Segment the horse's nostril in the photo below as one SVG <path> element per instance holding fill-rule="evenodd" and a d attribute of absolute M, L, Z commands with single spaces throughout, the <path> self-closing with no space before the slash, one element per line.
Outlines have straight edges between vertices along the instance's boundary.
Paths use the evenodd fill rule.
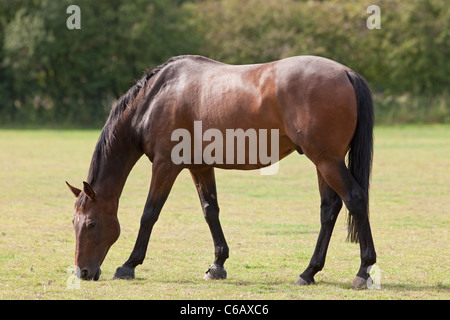
<path fill-rule="evenodd" d="M 86 279 L 88 275 L 88 270 L 86 269 L 82 269 L 80 273 L 80 278 L 82 279 Z"/>

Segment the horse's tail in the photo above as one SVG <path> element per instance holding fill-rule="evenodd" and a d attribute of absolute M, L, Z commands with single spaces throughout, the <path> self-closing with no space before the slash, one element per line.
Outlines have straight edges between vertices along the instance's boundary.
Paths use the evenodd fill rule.
<path fill-rule="evenodd" d="M 357 121 L 355 133 L 350 144 L 350 148 L 348 158 L 348 169 L 356 181 L 363 190 L 365 194 L 365 198 L 367 211 L 367 215 L 369 215 L 369 183 L 371 172 L 373 153 L 373 138 L 374 116 L 373 104 L 371 92 L 367 83 L 360 75 L 350 71 L 347 75 L 355 90 L 357 105 Z M 348 216 L 348 235 L 347 240 L 357 243 L 359 239 L 354 217 L 350 213 Z"/>

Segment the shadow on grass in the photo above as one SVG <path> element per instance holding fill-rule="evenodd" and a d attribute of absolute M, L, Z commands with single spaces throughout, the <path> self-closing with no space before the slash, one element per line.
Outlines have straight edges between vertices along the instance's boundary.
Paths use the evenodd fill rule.
<path fill-rule="evenodd" d="M 434 285 L 425 285 L 406 283 L 382 283 L 380 290 L 395 291 L 415 291 L 419 292 L 424 291 L 433 291 L 442 293 L 445 292 L 450 295 L 450 285 L 442 283 L 438 283 Z M 336 288 L 347 289 L 352 289 L 351 282 L 335 281 L 317 281 L 315 285 L 318 286 L 328 286 Z M 366 289 L 369 290 L 377 290 L 375 289 Z"/>

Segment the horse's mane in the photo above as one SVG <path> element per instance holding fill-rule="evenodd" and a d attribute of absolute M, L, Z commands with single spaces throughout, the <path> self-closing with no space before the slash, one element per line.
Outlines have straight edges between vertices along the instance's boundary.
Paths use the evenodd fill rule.
<path fill-rule="evenodd" d="M 142 88 L 146 86 L 147 82 L 154 76 L 168 65 L 175 61 L 185 58 L 187 56 L 176 56 L 171 58 L 164 63 L 146 72 L 144 76 L 140 80 L 136 81 L 135 85 L 128 90 L 124 95 L 119 98 L 115 105 L 111 110 L 108 118 L 102 130 L 94 151 L 88 175 L 87 182 L 91 184 L 94 182 L 98 173 L 101 159 L 107 156 L 111 150 L 111 146 L 115 138 L 115 128 L 119 120 L 126 109 L 126 108 L 130 106 Z M 83 201 L 80 196 L 80 201 Z"/>

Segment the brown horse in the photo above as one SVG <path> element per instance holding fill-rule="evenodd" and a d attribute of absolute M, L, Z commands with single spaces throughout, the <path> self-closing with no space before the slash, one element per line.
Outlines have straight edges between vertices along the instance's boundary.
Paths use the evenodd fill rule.
<path fill-rule="evenodd" d="M 120 230 L 117 214 L 120 196 L 129 173 L 139 158 L 145 154 L 152 163 L 151 183 L 134 248 L 128 260 L 115 271 L 114 278 L 127 279 L 134 278 L 135 267 L 143 262 L 152 230 L 177 176 L 183 168 L 189 169 L 198 192 L 205 218 L 211 232 L 215 248 L 215 261 L 205 274 L 205 279 L 223 279 L 227 277 L 224 267 L 229 251 L 220 223 L 214 172 L 214 167 L 244 170 L 255 169 L 270 165 L 247 152 L 241 161 L 235 161 L 239 152 L 250 150 L 250 143 L 236 144 L 220 141 L 211 152 L 211 144 L 218 142 L 220 136 L 227 137 L 230 129 L 246 133 L 244 142 L 250 139 L 249 131 L 255 132 L 260 140 L 259 149 L 276 146 L 279 160 L 294 151 L 307 156 L 316 165 L 321 199 L 321 226 L 316 247 L 309 265 L 296 281 L 297 285 L 313 284 L 315 274 L 323 268 L 328 246 L 335 222 L 344 202 L 349 212 L 349 241 L 360 243 L 361 265 L 353 284 L 356 288 L 365 287 L 369 277 L 368 268 L 377 261 L 369 223 L 369 186 L 373 149 L 373 105 L 370 91 L 364 79 L 347 67 L 328 59 L 312 56 L 299 56 L 264 64 L 232 66 L 199 56 L 182 56 L 172 58 L 143 77 L 120 99 L 112 110 L 97 142 L 83 191 L 68 184 L 76 199 L 73 223 L 76 236 L 75 263 L 82 279 L 99 279 L 101 265 L 109 249 L 119 236 Z M 173 135 L 176 130 L 190 134 L 195 139 L 183 141 L 189 148 L 180 148 L 181 135 Z M 262 134 L 269 132 L 277 133 L 278 139 L 267 139 L 267 145 L 261 145 Z M 198 123 L 205 133 L 200 140 L 195 137 Z M 203 158 L 208 147 L 213 161 Z M 174 160 L 174 154 L 187 161 Z M 348 151 L 348 168 L 344 161 Z"/>

